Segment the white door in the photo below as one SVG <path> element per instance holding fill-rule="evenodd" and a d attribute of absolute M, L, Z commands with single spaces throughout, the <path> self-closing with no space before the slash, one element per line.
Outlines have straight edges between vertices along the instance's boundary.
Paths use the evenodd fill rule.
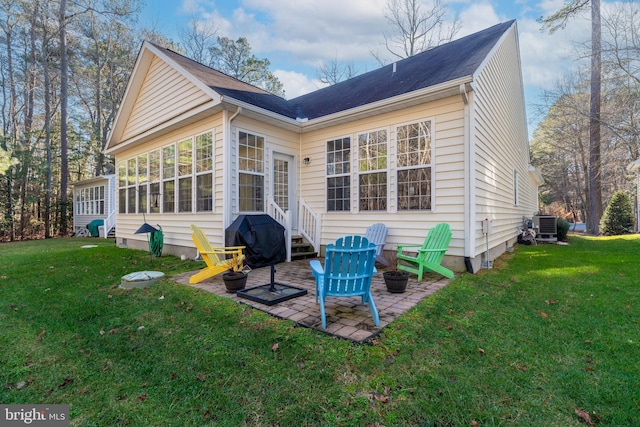
<path fill-rule="evenodd" d="M 275 203 L 284 211 L 290 210 L 291 225 L 294 230 L 297 226 L 297 208 L 295 198 L 295 175 L 294 160 L 293 156 L 281 153 L 274 153 L 273 157 L 272 178 L 273 187 L 272 192 Z"/>

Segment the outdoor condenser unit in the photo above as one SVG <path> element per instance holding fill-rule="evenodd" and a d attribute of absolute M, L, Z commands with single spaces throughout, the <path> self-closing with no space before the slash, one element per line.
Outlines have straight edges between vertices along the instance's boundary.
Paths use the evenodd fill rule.
<path fill-rule="evenodd" d="M 533 224 L 538 236 L 544 239 L 557 239 L 557 225 L 555 216 L 533 216 Z"/>

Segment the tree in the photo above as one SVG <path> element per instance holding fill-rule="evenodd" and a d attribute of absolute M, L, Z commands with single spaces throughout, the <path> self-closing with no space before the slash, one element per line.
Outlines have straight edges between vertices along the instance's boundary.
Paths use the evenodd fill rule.
<path fill-rule="evenodd" d="M 214 66 L 215 62 L 215 50 L 216 46 L 218 29 L 207 25 L 193 19 L 190 20 L 186 29 L 180 32 L 180 45 L 184 52 L 185 56 L 195 61 L 210 67 Z"/>
<path fill-rule="evenodd" d="M 628 194 L 623 191 L 617 191 L 612 197 L 603 215 L 599 225 L 601 233 L 609 235 L 618 235 L 630 233 L 634 224 L 634 215 L 631 200 Z"/>
<path fill-rule="evenodd" d="M 285 96 L 283 85 L 276 76 L 269 71 L 270 62 L 267 58 L 259 59 L 251 53 L 251 48 L 247 38 L 241 37 L 235 41 L 225 37 L 217 37 L 217 45 L 213 51 L 215 55 L 215 68 L 237 79 L 259 87 L 269 92 L 282 97 Z"/>
<path fill-rule="evenodd" d="M 601 51 L 601 25 L 600 0 L 569 0 L 558 12 L 543 20 L 543 28 L 553 32 L 560 28 L 564 28 L 569 19 L 590 5 L 591 9 L 591 64 L 589 150 L 589 218 L 588 227 L 590 233 L 595 234 L 599 232 L 598 226 L 602 213 L 601 154 L 601 78 L 602 74 Z"/>
<path fill-rule="evenodd" d="M 385 44 L 386 50 L 395 57 L 400 59 L 410 57 L 416 54 L 452 40 L 461 28 L 461 24 L 457 16 L 448 24 L 445 19 L 449 9 L 439 0 L 433 0 L 429 9 L 423 9 L 422 0 L 388 0 L 385 9 L 384 14 L 391 27 L 390 33 L 384 33 Z M 378 57 L 378 61 L 382 63 Z"/>
<path fill-rule="evenodd" d="M 340 63 L 335 56 L 333 59 L 323 63 L 316 73 L 318 78 L 322 83 L 332 85 L 351 78 L 358 74 L 358 70 L 353 63 Z"/>

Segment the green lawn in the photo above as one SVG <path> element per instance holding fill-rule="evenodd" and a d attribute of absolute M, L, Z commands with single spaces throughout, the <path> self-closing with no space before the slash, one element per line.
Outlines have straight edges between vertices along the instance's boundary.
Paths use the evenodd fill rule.
<path fill-rule="evenodd" d="M 571 245 L 517 246 L 516 251 L 495 261 L 493 270 L 463 275 L 390 325 L 371 344 L 359 345 L 304 328 L 194 288 L 165 281 L 148 289 L 121 290 L 117 287 L 123 274 L 148 269 L 164 271 L 168 275 L 200 268 L 201 264 L 172 257 L 150 258 L 147 252 L 121 249 L 104 239 L 68 239 L 0 244 L 0 403 L 69 404 L 73 426 L 231 426 L 244 425 L 319 426 L 417 425 L 428 426 L 587 426 L 586 415 L 598 426 L 640 426 L 640 240 L 638 236 L 603 238 L 571 237 Z M 98 244 L 97 248 L 79 248 L 86 244 Z"/>

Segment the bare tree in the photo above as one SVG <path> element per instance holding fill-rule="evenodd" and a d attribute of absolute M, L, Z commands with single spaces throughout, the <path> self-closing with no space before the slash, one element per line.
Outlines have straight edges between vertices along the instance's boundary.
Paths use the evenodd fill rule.
<path fill-rule="evenodd" d="M 603 211 L 601 173 L 601 91 L 602 68 L 600 0 L 570 0 L 557 12 L 551 16 L 542 20 L 543 29 L 553 32 L 560 28 L 564 28 L 570 19 L 590 5 L 591 13 L 591 62 L 590 107 L 589 167 L 589 213 L 588 228 L 590 233 L 599 234 L 599 224 Z"/>
<path fill-rule="evenodd" d="M 391 27 L 390 33 L 384 33 L 386 49 L 395 57 L 400 59 L 409 57 L 452 40 L 461 28 L 461 23 L 456 15 L 451 22 L 447 22 L 448 8 L 439 0 L 433 0 L 429 8 L 425 9 L 422 0 L 388 0 L 384 14 Z M 379 56 L 373 55 L 381 62 Z"/>
<path fill-rule="evenodd" d="M 212 67 L 215 61 L 214 51 L 216 47 L 218 28 L 204 24 L 193 19 L 191 19 L 188 24 L 187 28 L 180 31 L 179 37 L 181 46 L 186 56 L 200 63 Z"/>
<path fill-rule="evenodd" d="M 357 75 L 358 71 L 354 64 L 352 62 L 342 63 L 338 61 L 337 56 L 332 59 L 323 63 L 319 69 L 316 72 L 318 78 L 322 83 L 332 85 L 348 79 Z"/>

